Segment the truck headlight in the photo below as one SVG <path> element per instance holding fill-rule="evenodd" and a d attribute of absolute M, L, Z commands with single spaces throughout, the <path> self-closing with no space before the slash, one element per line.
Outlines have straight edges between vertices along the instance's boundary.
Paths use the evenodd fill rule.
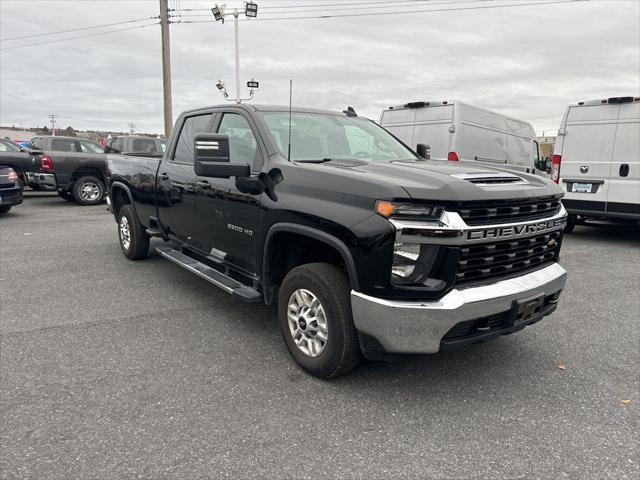
<path fill-rule="evenodd" d="M 438 246 L 427 244 L 416 244 L 395 242 L 394 247 L 392 269 L 392 283 L 401 284 L 421 284 L 425 282 L 434 264 L 438 250 Z"/>
<path fill-rule="evenodd" d="M 415 220 L 437 220 L 441 217 L 444 210 L 442 206 L 429 205 L 405 203 L 400 203 L 378 200 L 375 204 L 375 211 L 382 216 L 386 218 L 410 219 Z"/>

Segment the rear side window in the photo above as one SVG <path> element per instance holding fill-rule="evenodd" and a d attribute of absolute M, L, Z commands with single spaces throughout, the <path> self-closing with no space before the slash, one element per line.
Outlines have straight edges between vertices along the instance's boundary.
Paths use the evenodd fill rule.
<path fill-rule="evenodd" d="M 43 139 L 41 138 L 32 138 L 31 142 L 31 146 L 35 148 L 42 149 L 43 147 Z"/>
<path fill-rule="evenodd" d="M 69 152 L 76 152 L 76 141 L 68 139 L 52 139 L 52 144 L 51 151 Z"/>
<path fill-rule="evenodd" d="M 155 139 L 148 138 L 150 139 L 133 139 L 132 144 L 132 151 L 135 152 L 153 153 L 157 153 L 157 148 Z"/>
<path fill-rule="evenodd" d="M 181 163 L 188 163 L 192 164 L 194 161 L 194 139 L 197 134 L 204 133 L 208 133 L 212 114 L 199 115 L 186 118 L 184 122 L 178 138 L 177 145 L 172 160 Z"/>

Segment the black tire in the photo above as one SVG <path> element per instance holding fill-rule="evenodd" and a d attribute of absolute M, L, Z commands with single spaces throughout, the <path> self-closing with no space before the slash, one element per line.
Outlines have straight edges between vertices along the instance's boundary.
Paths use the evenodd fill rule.
<path fill-rule="evenodd" d="M 60 197 L 69 202 L 76 202 L 72 193 L 68 191 L 59 191 L 58 194 Z"/>
<path fill-rule="evenodd" d="M 342 375 L 356 366 L 360 360 L 361 356 L 357 333 L 352 318 L 349 283 L 347 277 L 334 266 L 326 263 L 311 263 L 294 268 L 286 276 L 279 291 L 278 314 L 281 333 L 288 349 L 295 361 L 305 370 L 316 377 L 327 379 Z M 327 338 L 323 348 L 317 356 L 312 356 L 302 351 L 295 341 L 289 326 L 288 314 L 289 302 L 295 292 L 302 289 L 306 290 L 316 297 L 325 313 Z M 311 321 L 303 327 L 307 328 L 311 325 Z"/>
<path fill-rule="evenodd" d="M 105 187 L 103 181 L 94 176 L 89 175 L 78 178 L 74 183 L 72 187 L 72 194 L 76 202 L 82 205 L 97 205 L 105 201 Z"/>
<path fill-rule="evenodd" d="M 139 222 L 132 205 L 124 205 L 119 211 L 117 216 L 118 222 L 118 237 L 120 246 L 124 255 L 131 260 L 137 260 L 145 258 L 148 254 L 150 237 L 146 232 L 144 228 Z M 126 236 L 128 232 L 128 244 L 127 246 Z M 124 225 L 126 222 L 126 228 Z"/>
<path fill-rule="evenodd" d="M 4 214 L 9 212 L 11 210 L 12 206 L 13 205 L 4 205 L 0 206 L 0 214 Z"/>
<path fill-rule="evenodd" d="M 577 216 L 573 215 L 569 215 L 568 217 L 566 226 L 564 228 L 564 233 L 568 234 L 572 233 L 576 225 Z"/>

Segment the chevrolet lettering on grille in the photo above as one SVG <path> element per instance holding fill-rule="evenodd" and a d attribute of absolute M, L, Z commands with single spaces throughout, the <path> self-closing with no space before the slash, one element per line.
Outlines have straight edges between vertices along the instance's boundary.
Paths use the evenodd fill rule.
<path fill-rule="evenodd" d="M 517 238 L 537 233 L 541 233 L 549 230 L 563 228 L 566 223 L 566 217 L 557 219 L 539 222 L 531 224 L 500 227 L 495 227 L 471 230 L 467 231 L 467 240 L 496 239 Z"/>

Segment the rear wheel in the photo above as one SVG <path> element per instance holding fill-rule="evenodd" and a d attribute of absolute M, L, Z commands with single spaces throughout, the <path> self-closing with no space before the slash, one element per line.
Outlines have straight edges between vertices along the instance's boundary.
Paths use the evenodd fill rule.
<path fill-rule="evenodd" d="M 11 210 L 12 206 L 13 205 L 2 205 L 4 206 L 0 206 L 0 214 L 8 213 Z"/>
<path fill-rule="evenodd" d="M 326 379 L 335 377 L 345 373 L 355 367 L 361 358 L 356 329 L 353 323 L 349 293 L 350 289 L 347 277 L 333 265 L 322 263 L 312 263 L 295 268 L 288 273 L 283 282 L 279 294 L 279 322 L 282 336 L 289 351 L 296 362 L 305 370 L 315 376 Z"/>
<path fill-rule="evenodd" d="M 121 207 L 118 213 L 118 234 L 120 246 L 125 256 L 131 260 L 137 260 L 147 257 L 149 246 L 149 236 L 139 222 L 131 204 Z"/>
<path fill-rule="evenodd" d="M 72 188 L 73 199 L 81 205 L 96 205 L 101 203 L 104 201 L 105 193 L 105 187 L 103 182 L 99 179 L 93 176 L 83 176 L 75 181 Z"/>

